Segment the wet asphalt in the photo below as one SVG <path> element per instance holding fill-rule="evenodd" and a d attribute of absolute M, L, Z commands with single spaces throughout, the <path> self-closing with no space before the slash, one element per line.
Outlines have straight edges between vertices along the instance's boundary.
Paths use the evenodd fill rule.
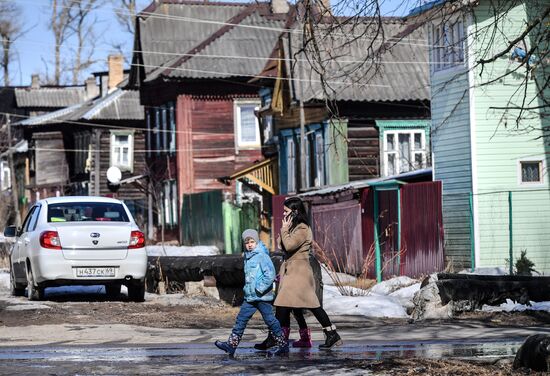
<path fill-rule="evenodd" d="M 50 344 L 51 345 L 4 347 L 0 348 L 0 375 L 30 375 L 34 374 L 63 375 L 67 374 L 82 375 L 93 374 L 116 375 L 142 375 L 153 374 L 160 375 L 183 374 L 238 374 L 242 375 L 265 374 L 287 374 L 291 373 L 310 374 L 329 373 L 333 375 L 347 374 L 362 375 L 371 374 L 369 367 L 373 361 L 395 358 L 427 358 L 438 359 L 461 358 L 483 360 L 489 362 L 505 359 L 512 359 L 524 338 L 517 337 L 497 340 L 463 340 L 401 341 L 391 341 L 372 343 L 360 341 L 347 341 L 344 345 L 328 351 L 315 348 L 307 349 L 292 349 L 288 355 L 276 356 L 269 352 L 259 352 L 254 350 L 251 342 L 242 343 L 233 357 L 227 355 L 214 347 L 212 343 L 200 343 L 143 345 L 127 345 L 113 344 L 70 346 Z"/>

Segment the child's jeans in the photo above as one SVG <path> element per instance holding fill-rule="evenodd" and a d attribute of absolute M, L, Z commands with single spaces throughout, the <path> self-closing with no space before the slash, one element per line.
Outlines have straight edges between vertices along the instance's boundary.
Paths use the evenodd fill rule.
<path fill-rule="evenodd" d="M 257 310 L 259 310 L 265 323 L 273 334 L 277 337 L 283 334 L 279 321 L 276 319 L 270 302 L 262 301 L 248 302 L 244 301 L 237 316 L 235 325 L 234 325 L 232 333 L 242 337 L 248 322 Z"/>

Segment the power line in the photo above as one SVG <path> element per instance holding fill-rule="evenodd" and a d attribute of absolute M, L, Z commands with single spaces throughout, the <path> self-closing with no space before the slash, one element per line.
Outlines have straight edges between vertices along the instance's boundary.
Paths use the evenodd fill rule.
<path fill-rule="evenodd" d="M 155 12 L 147 12 L 143 11 L 136 13 L 136 18 L 144 17 L 149 18 L 170 20 L 199 23 L 212 24 L 223 26 L 242 27 L 242 28 L 263 30 L 281 33 L 297 34 L 302 35 L 302 32 L 298 29 L 270 27 L 266 26 L 250 25 L 238 24 L 221 21 L 209 20 L 191 17 L 180 16 L 165 14 L 159 14 Z M 355 40 L 358 39 L 375 40 L 378 38 L 367 36 L 362 34 L 356 35 L 349 33 L 340 33 L 330 32 L 330 36 L 339 36 Z M 124 16 L 131 14 L 123 8 L 117 8 L 113 7 L 112 12 Z M 30 0 L 17 0 L 20 2 L 24 2 L 32 4 L 43 4 Z M 107 13 L 111 13 L 111 12 L 100 8 L 93 10 L 96 12 Z M 391 37 L 383 41 L 402 40 L 400 38 Z M 417 38 L 407 38 L 411 40 L 425 41 L 425 39 Z M 242 6 L 252 6 L 257 3 L 250 2 Z M 70 7 L 68 6 L 59 5 L 60 8 L 70 9 Z M 82 3 L 84 0 L 73 0 L 78 3 Z M 12 0 L 0 0 L 3 2 L 9 2 Z M 426 44 L 417 44 L 420 46 L 426 46 Z M 177 5 L 185 5 L 183 4 L 174 4 Z"/>

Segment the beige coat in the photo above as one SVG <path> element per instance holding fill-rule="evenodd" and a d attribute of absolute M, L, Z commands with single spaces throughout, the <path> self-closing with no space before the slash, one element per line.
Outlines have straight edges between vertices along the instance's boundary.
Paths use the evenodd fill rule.
<path fill-rule="evenodd" d="M 274 304 L 275 306 L 299 308 L 316 308 L 321 306 L 315 292 L 315 282 L 313 272 L 309 260 L 309 254 L 312 242 L 312 231 L 306 224 L 299 224 L 290 232 L 285 226 L 281 230 L 281 236 L 280 240 L 283 248 L 286 252 L 287 258 L 282 264 L 280 268 L 280 281 L 276 298 Z"/>

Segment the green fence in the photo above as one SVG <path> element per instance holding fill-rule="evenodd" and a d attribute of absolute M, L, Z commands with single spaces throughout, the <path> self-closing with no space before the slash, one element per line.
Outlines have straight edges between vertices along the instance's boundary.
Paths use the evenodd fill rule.
<path fill-rule="evenodd" d="M 195 194 L 183 195 L 182 204 L 182 212 L 180 224 L 180 228 L 182 233 L 182 244 L 187 246 L 206 245 L 216 245 L 220 250 L 224 250 L 224 223 L 222 214 L 223 212 L 222 208 L 223 202 L 222 191 L 210 191 Z"/>
<path fill-rule="evenodd" d="M 260 218 L 260 202 L 243 203 L 240 207 L 229 202 L 223 201 L 223 193 L 219 190 L 186 195 L 183 196 L 181 222 L 182 244 L 187 246 L 208 245 L 214 245 L 225 253 L 240 253 L 242 248 L 241 241 L 242 231 L 247 228 L 253 228 L 259 230 Z"/>
<path fill-rule="evenodd" d="M 520 190 L 482 193 L 477 195 L 478 214 L 479 266 L 484 266 L 505 264 L 510 272 L 513 272 L 515 262 L 520 257 L 522 252 L 526 252 L 526 257 L 535 264 L 534 269 L 541 273 L 550 274 L 550 190 L 545 190 Z M 504 261 L 513 259 L 512 263 Z"/>
<path fill-rule="evenodd" d="M 224 232 L 225 236 L 225 253 L 240 253 L 242 249 L 241 235 L 244 229 L 251 228 L 259 230 L 260 218 L 260 202 L 243 203 L 240 207 L 228 202 L 224 202 L 223 205 Z"/>
<path fill-rule="evenodd" d="M 460 194 L 443 194 L 443 207 L 446 249 L 446 256 L 462 257 L 471 259 L 469 265 L 473 267 L 503 267 L 510 273 L 516 273 L 516 263 L 523 251 L 528 259 L 534 263 L 534 269 L 538 272 L 545 275 L 550 275 L 550 189 L 526 189 L 522 190 L 483 192 L 474 195 L 470 193 Z M 477 254 L 474 246 L 478 244 Z M 473 215 L 476 207 L 477 216 Z"/>

